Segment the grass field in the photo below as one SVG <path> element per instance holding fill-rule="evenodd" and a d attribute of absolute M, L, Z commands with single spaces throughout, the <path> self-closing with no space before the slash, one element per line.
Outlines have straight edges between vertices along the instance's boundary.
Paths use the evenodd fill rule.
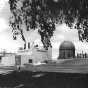
<path fill-rule="evenodd" d="M 52 73 L 51 72 L 49 73 L 50 72 L 45 73 L 40 73 L 44 75 L 40 76 L 40 77 L 35 76 L 39 74 L 40 74 L 39 72 L 37 73 L 38 72 L 35 73 L 27 71 L 17 72 L 15 71 L 7 75 L 0 75 L 0 88 L 88 88 L 88 74 L 84 74 L 72 73 L 54 73 L 56 72 Z"/>

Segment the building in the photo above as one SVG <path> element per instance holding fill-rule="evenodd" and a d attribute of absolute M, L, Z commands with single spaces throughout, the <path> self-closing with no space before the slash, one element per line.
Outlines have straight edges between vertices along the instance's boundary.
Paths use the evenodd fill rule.
<path fill-rule="evenodd" d="M 3 66 L 15 66 L 16 61 L 15 60 L 15 54 L 11 53 L 5 53 L 2 57 L 1 55 L 0 61 L 0 65 Z"/>
<path fill-rule="evenodd" d="M 57 59 L 70 59 L 75 57 L 75 47 L 73 43 L 69 41 L 65 41 L 61 43 L 59 50 L 59 58 Z"/>
<path fill-rule="evenodd" d="M 17 54 L 16 55 L 15 60 L 16 58 L 16 65 L 19 65 L 24 66 L 24 64 L 34 64 L 35 65 L 40 64 L 45 61 L 48 60 L 52 60 L 52 48 L 50 47 L 49 46 L 48 50 L 46 50 L 42 48 L 41 49 L 37 47 L 39 46 L 37 45 L 35 46 L 31 49 L 25 50 L 26 49 L 22 50 L 19 50 Z"/>
<path fill-rule="evenodd" d="M 35 48 L 31 51 L 33 52 L 30 56 L 29 63 L 38 64 L 47 60 L 52 60 L 52 48 L 51 50 L 50 46 L 48 50 Z"/>

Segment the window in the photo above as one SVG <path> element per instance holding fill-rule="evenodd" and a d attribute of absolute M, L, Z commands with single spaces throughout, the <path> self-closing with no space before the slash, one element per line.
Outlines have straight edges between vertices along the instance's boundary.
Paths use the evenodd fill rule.
<path fill-rule="evenodd" d="M 32 63 L 32 59 L 29 59 L 29 63 Z"/>
<path fill-rule="evenodd" d="M 0 55 L 0 61 L 2 57 Z"/>

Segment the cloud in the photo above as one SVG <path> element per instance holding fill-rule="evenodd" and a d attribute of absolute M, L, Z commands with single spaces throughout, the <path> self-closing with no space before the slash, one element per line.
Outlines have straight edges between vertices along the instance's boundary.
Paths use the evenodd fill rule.
<path fill-rule="evenodd" d="M 0 32 L 5 31 L 8 27 L 8 25 L 5 19 L 1 18 L 0 19 Z"/>
<path fill-rule="evenodd" d="M 20 40 L 18 41 L 13 40 L 12 38 L 12 34 L 10 32 L 4 31 L 4 33 L 3 31 L 1 35 L 0 33 L 0 51 L 2 49 L 6 49 L 8 51 L 15 51 L 19 48 L 18 47 L 22 46 L 22 42 Z M 20 41 L 20 42 L 19 43 L 19 41 Z"/>
<path fill-rule="evenodd" d="M 5 4 L 5 1 L 4 0 L 0 0 L 0 12 L 2 10 Z"/>
<path fill-rule="evenodd" d="M 7 2 L 10 0 L 0 0 L 0 13 L 2 11 L 6 3 Z"/>
<path fill-rule="evenodd" d="M 54 32 L 54 36 L 52 37 L 52 41 L 55 42 L 61 42 L 65 40 L 71 41 L 75 42 L 73 41 L 78 41 L 78 34 L 76 29 L 71 29 L 67 26 L 65 25 L 67 24 L 63 24 L 61 25 L 57 25 L 56 27 L 56 31 Z"/>

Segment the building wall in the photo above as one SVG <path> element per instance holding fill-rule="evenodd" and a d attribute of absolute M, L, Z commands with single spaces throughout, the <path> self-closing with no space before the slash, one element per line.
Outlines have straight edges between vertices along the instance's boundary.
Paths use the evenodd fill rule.
<path fill-rule="evenodd" d="M 2 65 L 5 66 L 14 66 L 15 64 L 15 55 L 10 55 L 12 56 L 8 56 L 2 57 L 1 62 Z"/>
<path fill-rule="evenodd" d="M 30 52 L 24 53 L 18 53 L 16 57 L 15 56 L 16 60 L 16 65 L 20 65 L 23 66 L 23 65 L 28 63 L 37 64 L 46 60 L 50 60 L 51 58 L 51 52 L 50 52 L 46 50 L 39 50 L 35 48 L 31 51 L 33 52 L 30 54 Z M 28 55 L 28 53 L 29 53 L 29 54 Z"/>
<path fill-rule="evenodd" d="M 42 62 L 45 60 L 48 60 L 47 51 L 39 50 L 34 50 L 31 56 L 30 55 L 30 59 L 34 60 L 33 61 L 33 63 L 37 63 Z"/>
<path fill-rule="evenodd" d="M 5 54 L 2 58 L 1 56 L 0 63 L 1 65 L 6 66 L 14 66 L 19 65 L 23 66 L 24 64 L 29 63 L 32 59 L 32 63 L 35 64 L 42 62 L 46 60 L 51 60 L 52 56 L 52 50 L 50 47 L 47 52 L 47 50 L 42 50 L 34 48 L 31 52 L 30 50 L 25 52 L 24 50 L 24 52 L 20 52 L 16 54 L 11 54 L 13 53 L 9 54 Z"/>
<path fill-rule="evenodd" d="M 15 65 L 18 66 L 16 65 L 21 65 L 21 55 L 16 55 L 15 58 Z"/>
<path fill-rule="evenodd" d="M 60 49 L 59 52 L 59 58 L 61 59 L 65 59 L 74 58 L 75 56 L 75 50 L 73 49 Z"/>
<path fill-rule="evenodd" d="M 30 55 L 21 55 L 21 66 L 22 66 L 27 63 L 29 63 Z"/>
<path fill-rule="evenodd" d="M 47 50 L 49 51 L 42 49 L 41 50 L 39 49 L 34 48 L 32 51 L 32 54 L 30 55 L 30 59 L 32 59 L 32 61 L 35 65 L 35 63 L 39 63 L 44 61 L 47 60 L 51 60 L 52 56 L 52 51 L 51 53 L 52 49 Z"/>
<path fill-rule="evenodd" d="M 47 56 L 49 60 L 52 60 L 52 47 L 49 47 L 47 52 Z"/>

